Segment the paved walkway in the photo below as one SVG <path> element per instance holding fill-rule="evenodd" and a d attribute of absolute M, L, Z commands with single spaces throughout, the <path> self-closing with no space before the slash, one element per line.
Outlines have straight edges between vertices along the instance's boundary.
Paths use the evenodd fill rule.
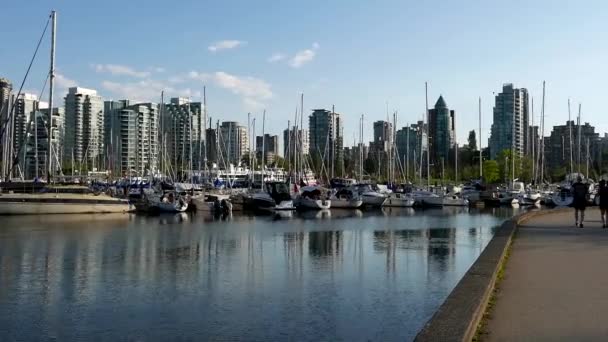
<path fill-rule="evenodd" d="M 601 229 L 599 209 L 588 209 L 584 229 L 575 228 L 573 212 L 567 212 L 541 216 L 526 222 L 521 226 L 514 241 L 513 247 L 497 297 L 497 301 L 487 328 L 489 334 L 483 340 L 494 341 L 561 341 L 608 340 L 608 229 Z"/>

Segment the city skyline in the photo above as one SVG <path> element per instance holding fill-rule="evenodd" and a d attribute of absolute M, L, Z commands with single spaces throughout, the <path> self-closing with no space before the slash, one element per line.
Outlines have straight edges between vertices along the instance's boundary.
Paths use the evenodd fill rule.
<path fill-rule="evenodd" d="M 368 124 L 386 118 L 386 109 L 399 112 L 397 128 L 417 122 L 424 114 L 424 82 L 429 81 L 429 102 L 441 94 L 450 99 L 450 107 L 459 113 L 456 130 L 459 144 L 466 142 L 466 132 L 477 128 L 477 99 L 481 96 L 483 116 L 481 143 L 486 147 L 490 131 L 494 93 L 499 93 L 503 83 L 512 83 L 517 87 L 526 88 L 535 99 L 535 123 L 540 115 L 542 81 L 547 80 L 546 129 L 567 120 L 567 97 L 576 105 L 582 101 L 583 120 L 594 124 L 600 133 L 608 131 L 608 121 L 602 113 L 601 84 L 607 73 L 602 67 L 607 51 L 599 44 L 607 6 L 600 3 L 575 7 L 543 2 L 526 5 L 526 11 L 513 13 L 503 4 L 472 3 L 440 6 L 442 11 L 434 11 L 436 5 L 388 2 L 357 7 L 344 4 L 277 4 L 271 11 L 255 4 L 209 4 L 189 3 L 177 8 L 159 2 L 146 8 L 111 1 L 93 6 L 71 2 L 58 5 L 57 98 L 71 85 L 96 89 L 106 100 L 127 98 L 137 102 L 160 102 L 160 90 L 166 90 L 166 97 L 190 96 L 193 101 L 201 101 L 202 86 L 206 84 L 210 117 L 246 123 L 247 111 L 260 118 L 263 109 L 267 109 L 268 131 L 279 135 L 298 103 L 298 94 L 303 91 L 305 110 L 334 107 L 345 116 L 344 146 L 351 145 L 358 135 L 358 117 L 364 113 Z M 16 4 L 7 10 L 7 25 L 19 27 L 20 35 L 7 36 L 9 49 L 0 51 L 0 56 L 7 67 L 3 75 L 19 84 L 50 8 L 30 4 Z M 106 16 L 81 16 L 86 5 L 87 10 L 111 13 L 112 22 L 123 23 L 136 14 L 152 22 L 163 19 L 162 31 L 155 26 L 108 25 Z M 47 64 L 45 54 L 40 54 L 24 89 L 35 94 L 41 89 Z M 417 26 L 433 16 L 459 28 L 457 36 L 446 29 Z M 319 32 L 320 22 L 337 18 L 335 27 Z M 438 41 L 446 52 L 440 58 L 435 52 Z M 303 13 L 303 20 L 292 21 L 293 13 Z M 365 131 L 365 141 L 372 140 L 371 132 Z M 123 53 L 136 47 L 137 54 Z M 530 27 L 534 27 L 535 37 L 528 34 Z M 32 25 L 18 25 L 26 19 Z"/>

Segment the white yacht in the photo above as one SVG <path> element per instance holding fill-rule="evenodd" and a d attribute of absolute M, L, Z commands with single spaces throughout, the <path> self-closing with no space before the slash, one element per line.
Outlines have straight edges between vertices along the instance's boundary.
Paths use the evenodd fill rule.
<path fill-rule="evenodd" d="M 412 207 L 417 203 L 413 196 L 409 194 L 397 193 L 390 193 L 381 206 L 386 207 Z"/>
<path fill-rule="evenodd" d="M 336 208 L 353 209 L 360 208 L 363 204 L 363 200 L 359 196 L 354 194 L 352 190 L 344 188 L 337 191 L 330 196 L 331 206 L 332 208 Z"/>
<path fill-rule="evenodd" d="M 311 209 L 320 210 L 329 209 L 331 206 L 331 201 L 324 196 L 324 189 L 314 186 L 305 186 L 300 189 L 300 193 L 295 200 L 296 206 L 299 209 Z"/>
<path fill-rule="evenodd" d="M 115 198 L 103 193 L 92 193 L 87 187 L 52 187 L 43 189 L 44 192 L 28 193 L 0 193 L 0 215 L 20 215 L 43 214 L 77 214 L 100 213 L 126 213 L 136 209 L 128 200 L 124 199 Z"/>

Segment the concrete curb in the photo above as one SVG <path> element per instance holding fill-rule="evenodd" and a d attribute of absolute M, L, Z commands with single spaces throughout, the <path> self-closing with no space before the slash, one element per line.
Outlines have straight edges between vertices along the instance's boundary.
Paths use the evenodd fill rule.
<path fill-rule="evenodd" d="M 508 247 L 519 224 L 535 216 L 555 213 L 572 209 L 566 208 L 530 211 L 516 216 L 504 222 L 475 262 L 459 282 L 437 311 L 416 336 L 415 341 L 471 341 L 475 335 L 480 321 L 486 309 L 489 300 L 494 288 L 498 272 L 503 263 Z"/>

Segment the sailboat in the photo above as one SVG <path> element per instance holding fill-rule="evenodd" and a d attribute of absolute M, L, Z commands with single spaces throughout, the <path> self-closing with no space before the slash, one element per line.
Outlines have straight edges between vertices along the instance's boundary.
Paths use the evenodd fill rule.
<path fill-rule="evenodd" d="M 85 187 L 58 187 L 50 185 L 53 172 L 53 158 L 52 127 L 53 103 L 55 72 L 56 11 L 51 11 L 50 20 L 52 26 L 49 80 L 49 105 L 47 127 L 47 172 L 48 176 L 47 183 L 41 188 L 37 189 L 30 193 L 16 193 L 12 192 L 0 194 L 0 215 L 39 214 L 72 214 L 95 213 L 120 213 L 132 211 L 136 208 L 127 200 L 116 198 L 104 193 L 92 191 Z M 5 126 L 9 124 L 11 120 L 4 122 Z M 39 130 L 35 130 L 36 138 Z M 12 115 L 13 107 L 9 115 Z"/>

